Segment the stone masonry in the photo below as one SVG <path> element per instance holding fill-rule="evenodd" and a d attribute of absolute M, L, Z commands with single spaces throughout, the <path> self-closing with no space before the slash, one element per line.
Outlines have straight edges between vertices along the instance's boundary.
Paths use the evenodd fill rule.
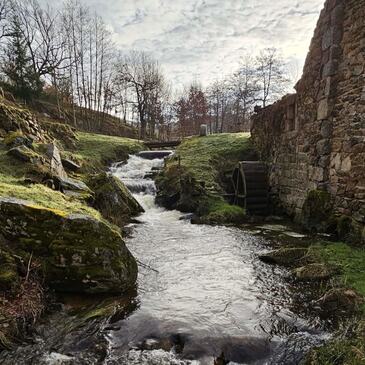
<path fill-rule="evenodd" d="M 253 118 L 252 137 L 262 156 L 270 165 L 270 181 L 272 192 L 286 212 L 300 220 L 303 205 L 310 190 L 324 190 L 330 193 L 334 204 L 334 213 L 338 216 L 349 216 L 362 228 L 365 223 L 365 0 L 327 0 L 322 11 L 312 40 L 301 80 L 296 85 L 296 94 L 288 95 L 276 103 L 257 112 Z"/>

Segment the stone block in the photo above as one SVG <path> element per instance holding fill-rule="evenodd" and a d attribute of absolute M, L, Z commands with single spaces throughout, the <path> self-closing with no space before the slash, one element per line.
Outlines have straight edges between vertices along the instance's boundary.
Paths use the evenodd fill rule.
<path fill-rule="evenodd" d="M 327 139 L 331 137 L 332 133 L 332 125 L 331 121 L 327 120 L 323 120 L 321 126 L 321 131 L 320 129 L 321 136 L 325 139 Z"/>
<path fill-rule="evenodd" d="M 331 17 L 331 24 L 335 26 L 341 26 L 343 22 L 344 18 L 344 6 L 343 4 L 339 4 L 332 10 Z"/>
<path fill-rule="evenodd" d="M 324 139 L 317 142 L 316 147 L 317 154 L 320 156 L 327 155 L 331 152 L 331 144 L 329 140 L 328 139 Z"/>
<path fill-rule="evenodd" d="M 337 60 L 335 59 L 331 60 L 324 65 L 322 73 L 322 78 L 326 78 L 330 76 L 334 76 L 337 73 L 339 64 Z"/>
<path fill-rule="evenodd" d="M 317 112 L 317 120 L 321 120 L 328 119 L 330 116 L 332 112 L 333 108 L 333 103 L 331 99 L 324 99 L 319 102 Z"/>
<path fill-rule="evenodd" d="M 330 47 L 333 43 L 333 35 L 332 28 L 328 28 L 324 33 L 322 37 L 322 50 L 324 51 Z"/>

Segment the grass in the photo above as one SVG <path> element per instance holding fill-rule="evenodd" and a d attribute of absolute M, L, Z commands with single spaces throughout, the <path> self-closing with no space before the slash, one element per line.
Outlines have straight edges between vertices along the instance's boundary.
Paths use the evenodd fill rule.
<path fill-rule="evenodd" d="M 53 190 L 41 184 L 24 185 L 24 178 L 29 168 L 28 164 L 19 161 L 7 155 L 3 144 L 0 142 L 0 197 L 10 197 L 32 201 L 37 205 L 44 208 L 60 210 L 66 213 L 77 213 L 90 215 L 96 218 L 100 218 L 100 214 L 95 210 L 91 208 L 74 198 L 67 197 L 61 193 Z"/>
<path fill-rule="evenodd" d="M 181 196 L 175 208 L 186 211 L 194 211 L 201 219 L 201 223 L 238 223 L 243 220 L 244 212 L 243 208 L 231 205 L 225 201 L 224 194 L 231 183 L 226 175 L 232 172 L 238 161 L 248 159 L 254 154 L 248 133 L 228 133 L 199 137 L 186 138 L 177 149 L 175 155 L 168 161 L 163 175 L 156 180 L 161 192 L 161 196 Z"/>
<path fill-rule="evenodd" d="M 12 197 L 32 201 L 41 207 L 63 211 L 66 213 L 77 213 L 90 215 L 96 218 L 101 218 L 100 213 L 75 198 L 68 197 L 41 184 L 24 185 L 24 178 L 32 166 L 29 164 L 19 161 L 12 157 L 6 154 L 7 149 L 3 142 L 0 141 L 0 196 L 5 197 Z M 62 154 L 75 160 L 82 161 L 86 171 L 95 171 L 104 170 L 109 162 L 121 160 L 127 158 L 129 154 L 137 152 L 143 149 L 143 145 L 137 141 L 132 139 L 94 134 L 86 133 L 78 133 L 79 139 L 76 152 L 69 151 Z M 35 146 L 37 150 L 41 147 Z"/>
<path fill-rule="evenodd" d="M 211 135 L 206 137 L 195 137 L 187 139 L 177 148 L 176 155 L 180 157 L 180 164 L 198 181 L 203 181 L 207 189 L 222 191 L 219 182 L 219 166 L 231 171 L 238 161 L 245 159 L 247 153 L 251 146 L 249 138 L 250 133 L 228 133 L 224 134 Z"/>
<path fill-rule="evenodd" d="M 328 264 L 339 268 L 341 274 L 340 277 L 341 281 L 344 286 L 353 288 L 361 295 L 365 296 L 365 249 L 358 247 L 351 247 L 350 245 L 343 243 L 326 243 L 328 242 L 315 245 L 310 248 L 310 252 L 316 257 Z"/>
<path fill-rule="evenodd" d="M 62 154 L 73 159 L 85 165 L 87 171 L 104 170 L 106 166 L 111 163 L 127 159 L 129 154 L 133 154 L 145 149 L 144 145 L 140 142 L 134 139 L 90 133 L 78 132 L 77 134 L 79 141 L 77 142 L 76 151 L 69 151 Z"/>

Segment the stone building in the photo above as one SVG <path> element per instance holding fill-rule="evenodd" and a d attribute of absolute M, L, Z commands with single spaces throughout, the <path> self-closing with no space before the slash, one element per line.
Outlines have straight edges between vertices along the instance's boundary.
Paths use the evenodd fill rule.
<path fill-rule="evenodd" d="M 311 191 L 325 192 L 330 197 L 333 215 L 338 218 L 350 222 L 364 241 L 365 207 L 365 0 L 327 0 L 322 11 L 312 40 L 301 80 L 295 86 L 296 94 L 287 95 L 280 101 L 257 112 L 253 119 L 252 137 L 264 160 L 268 162 L 270 173 L 270 183 L 273 195 L 285 211 L 299 220 L 303 220 L 303 214 Z M 325 209 L 318 204 L 318 209 Z"/>

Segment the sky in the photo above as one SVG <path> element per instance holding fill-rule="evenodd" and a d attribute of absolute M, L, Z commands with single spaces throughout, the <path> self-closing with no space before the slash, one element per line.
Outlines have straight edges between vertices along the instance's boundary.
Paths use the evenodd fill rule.
<path fill-rule="evenodd" d="M 213 81 L 222 79 L 236 69 L 240 59 L 247 54 L 254 55 L 261 49 L 267 47 L 278 47 L 284 58 L 288 61 L 293 78 L 298 79 L 300 75 L 319 14 L 325 0 L 157 0 L 84 0 L 87 5 L 104 19 L 113 34 L 114 41 L 124 51 L 133 50 L 143 50 L 152 54 L 160 63 L 168 78 L 176 85 L 188 84 L 193 81 L 199 81 L 206 85 Z M 59 0 L 48 0 L 48 4 L 59 3 Z"/>

